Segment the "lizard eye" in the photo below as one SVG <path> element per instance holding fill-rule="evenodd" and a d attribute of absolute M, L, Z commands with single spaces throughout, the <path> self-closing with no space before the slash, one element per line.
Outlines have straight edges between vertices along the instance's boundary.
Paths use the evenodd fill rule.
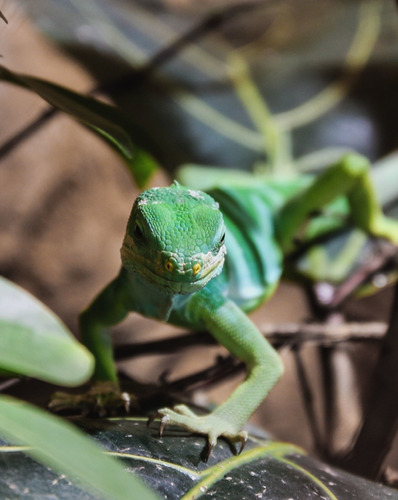
<path fill-rule="evenodd" d="M 174 270 L 174 266 L 172 262 L 169 260 L 165 262 L 165 268 L 168 272 L 172 272 Z"/>
<path fill-rule="evenodd" d="M 225 233 L 224 233 L 221 238 L 219 244 L 221 247 L 225 242 Z"/>
<path fill-rule="evenodd" d="M 134 228 L 134 236 L 137 242 L 139 242 L 139 243 L 144 241 L 144 234 L 138 222 L 136 222 Z"/>

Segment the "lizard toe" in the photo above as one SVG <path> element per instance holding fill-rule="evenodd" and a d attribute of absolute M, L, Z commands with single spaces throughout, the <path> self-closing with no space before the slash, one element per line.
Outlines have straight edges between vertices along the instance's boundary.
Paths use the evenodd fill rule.
<path fill-rule="evenodd" d="M 197 416 L 190 408 L 185 405 L 181 404 L 177 405 L 175 405 L 172 410 L 181 415 L 182 415 L 193 418 L 197 418 Z"/>

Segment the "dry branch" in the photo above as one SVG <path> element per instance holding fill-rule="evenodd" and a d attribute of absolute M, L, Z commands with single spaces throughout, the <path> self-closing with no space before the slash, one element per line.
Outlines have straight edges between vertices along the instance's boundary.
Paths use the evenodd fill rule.
<path fill-rule="evenodd" d="M 308 343 L 327 346 L 343 342 L 374 341 L 381 340 L 387 329 L 387 325 L 381 322 L 363 323 L 351 323 L 334 324 L 316 323 L 305 324 L 289 323 L 264 323 L 259 325 L 260 331 L 274 344 L 280 346 L 291 344 L 301 344 Z M 197 332 L 184 334 L 163 339 L 144 343 L 122 344 L 115 347 L 115 355 L 117 360 L 121 360 L 144 355 L 175 353 L 187 347 L 199 345 L 212 345 L 217 343 L 207 332 Z"/>
<path fill-rule="evenodd" d="M 342 465 L 349 470 L 358 474 L 374 479 L 380 476 L 384 460 L 389 452 L 398 427 L 398 372 L 397 368 L 398 350 L 398 283 L 395 288 L 395 293 L 391 313 L 391 318 L 388 329 L 384 337 L 378 362 L 374 371 L 372 379 L 372 390 L 365 413 L 363 423 L 357 438 L 350 452 L 342 461 Z"/>

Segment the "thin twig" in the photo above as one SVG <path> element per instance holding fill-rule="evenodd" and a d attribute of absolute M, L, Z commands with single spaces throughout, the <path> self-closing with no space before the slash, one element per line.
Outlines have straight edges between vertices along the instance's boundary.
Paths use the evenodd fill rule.
<path fill-rule="evenodd" d="M 46 108 L 41 114 L 15 134 L 8 140 L 1 145 L 0 150 L 0 160 L 9 154 L 14 149 L 26 139 L 28 139 L 31 135 L 37 131 L 46 123 L 58 113 L 58 110 L 54 108 Z"/>
<path fill-rule="evenodd" d="M 263 323 L 259 325 L 260 331 L 275 345 L 284 345 L 293 343 L 302 344 L 309 344 L 329 346 L 344 342 L 378 341 L 382 339 L 387 329 L 387 324 L 380 322 L 374 322 L 333 324 L 315 323 L 304 324 L 292 323 Z M 191 346 L 204 345 L 213 345 L 217 343 L 211 335 L 205 332 L 196 332 L 175 336 L 160 340 L 142 343 L 122 344 L 115 346 L 115 356 L 118 361 L 144 355 L 167 354 L 177 352 Z"/>
<path fill-rule="evenodd" d="M 140 68 L 127 74 L 115 81 L 99 85 L 96 90 L 103 92 L 111 92 L 126 89 L 137 82 L 138 79 L 146 78 L 162 65 L 168 62 L 186 48 L 190 45 L 217 29 L 229 20 L 257 8 L 262 8 L 267 2 L 267 0 L 250 0 L 217 9 L 212 12 L 191 27 L 174 41 L 167 46 L 161 49 L 144 65 Z"/>
<path fill-rule="evenodd" d="M 323 448 L 317 450 L 322 452 L 321 456 L 323 457 L 327 454 L 329 454 L 331 449 L 333 449 L 333 441 L 335 426 L 336 410 L 335 412 L 336 402 L 336 392 L 334 364 L 333 362 L 334 348 L 329 346 L 320 346 L 318 353 L 321 361 L 320 365 L 322 377 L 322 389 L 321 394 L 323 406 L 324 424 L 324 438 L 322 443 Z"/>
<path fill-rule="evenodd" d="M 298 343 L 309 343 L 323 345 L 331 345 L 343 342 L 352 342 L 372 340 L 381 340 L 387 329 L 387 325 L 382 322 L 350 322 L 339 324 L 311 323 L 298 324 L 296 323 L 283 323 L 279 324 L 265 323 L 259 326 L 261 332 L 272 342 L 278 343 L 281 342 L 286 343 L 294 341 Z"/>
<path fill-rule="evenodd" d="M 194 333 L 188 333 L 160 340 L 141 343 L 121 344 L 114 346 L 114 353 L 115 359 L 119 361 L 145 355 L 151 355 L 173 353 L 193 345 L 211 345 L 216 343 L 214 339 L 206 332 L 198 332 Z"/>
<path fill-rule="evenodd" d="M 9 388 L 15 385 L 21 381 L 21 379 L 19 378 L 11 378 L 13 379 L 8 379 L 1 383 L 0 384 L 0 392 L 4 391 Z"/>
<path fill-rule="evenodd" d="M 294 358 L 303 405 L 312 435 L 314 447 L 318 454 L 322 456 L 324 452 L 324 441 L 315 412 L 313 392 L 307 376 L 301 356 L 300 351 L 301 346 L 295 345 L 292 350 Z"/>
<path fill-rule="evenodd" d="M 3 15 L 2 11 L 0 11 L 0 19 L 2 19 L 7 25 L 8 23 L 8 21 L 4 14 Z"/>
<path fill-rule="evenodd" d="M 181 392 L 191 391 L 195 391 L 199 389 L 205 389 L 207 386 L 222 382 L 231 377 L 237 375 L 240 371 L 244 371 L 244 364 L 232 356 L 228 356 L 226 357 L 218 357 L 215 363 L 209 367 L 195 373 L 170 382 L 166 380 L 166 381 L 162 383 L 162 390 Z"/>
<path fill-rule="evenodd" d="M 320 282 L 315 285 L 314 289 L 320 304 L 328 309 L 335 309 L 340 305 L 363 283 L 372 275 L 379 270 L 397 255 L 397 247 L 388 241 L 380 241 L 378 246 L 377 253 L 370 258 L 346 279 L 340 286 L 333 286 L 327 283 Z M 323 286 L 329 286 L 331 293 L 327 294 L 328 298 L 326 301 L 322 299 L 322 292 L 320 293 Z"/>

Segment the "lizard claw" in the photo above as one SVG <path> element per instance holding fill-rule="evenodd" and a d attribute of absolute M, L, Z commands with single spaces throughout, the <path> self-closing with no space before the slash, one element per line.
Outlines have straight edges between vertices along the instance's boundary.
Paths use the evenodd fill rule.
<path fill-rule="evenodd" d="M 152 413 L 149 417 L 146 424 L 148 428 L 155 420 L 161 416 L 159 412 L 158 411 L 153 413 Z"/>
<path fill-rule="evenodd" d="M 240 445 L 239 449 L 236 454 L 238 455 L 241 454 L 246 444 L 248 438 L 248 434 L 247 431 L 241 431 L 235 435 L 229 436 L 224 436 L 228 441 L 231 445 L 233 445 L 237 442 L 241 444 Z"/>
<path fill-rule="evenodd" d="M 159 437 L 161 437 L 163 436 L 163 432 L 165 427 L 170 420 L 170 417 L 167 415 L 166 415 L 161 418 L 161 419 L 159 427 Z"/>
<path fill-rule="evenodd" d="M 150 416 L 147 421 L 147 427 L 148 427 L 153 423 L 155 419 L 160 418 L 160 423 L 158 433 L 160 438 L 161 437 L 163 436 L 164 429 L 168 422 L 169 422 L 170 418 L 168 415 L 163 415 L 158 411 L 157 411 Z"/>
<path fill-rule="evenodd" d="M 125 410 L 127 414 L 129 414 L 131 405 L 131 398 L 130 394 L 126 392 L 122 392 L 120 395 L 120 399 L 121 399 L 124 405 Z"/>
<path fill-rule="evenodd" d="M 238 455 L 241 454 L 246 444 L 248 438 L 248 434 L 247 431 L 243 431 L 239 433 L 240 448 L 238 452 Z"/>
<path fill-rule="evenodd" d="M 204 462 L 207 463 L 211 455 L 211 454 L 215 447 L 217 443 L 217 438 L 209 435 L 206 448 L 204 449 L 202 453 Z"/>

